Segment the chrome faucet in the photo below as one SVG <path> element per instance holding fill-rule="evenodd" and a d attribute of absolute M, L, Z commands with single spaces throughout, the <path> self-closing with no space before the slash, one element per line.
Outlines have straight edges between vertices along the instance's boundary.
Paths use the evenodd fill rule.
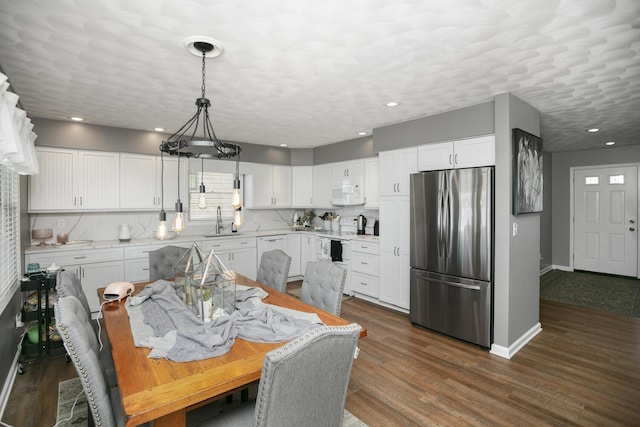
<path fill-rule="evenodd" d="M 220 234 L 221 230 L 223 226 L 222 219 L 221 210 L 220 206 L 217 206 L 217 213 L 216 230 L 216 234 Z"/>

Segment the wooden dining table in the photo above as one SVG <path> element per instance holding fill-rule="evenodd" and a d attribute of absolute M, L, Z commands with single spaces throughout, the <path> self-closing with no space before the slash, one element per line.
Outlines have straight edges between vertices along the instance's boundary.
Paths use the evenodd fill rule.
<path fill-rule="evenodd" d="M 176 362 L 164 359 L 149 358 L 150 348 L 135 346 L 124 300 L 107 303 L 102 309 L 104 324 L 110 343 L 123 409 L 127 417 L 126 426 L 136 426 L 153 420 L 155 426 L 186 426 L 186 413 L 190 410 L 243 388 L 259 379 L 265 354 L 285 343 L 259 343 L 238 339 L 227 354 L 202 360 L 189 362 Z M 236 284 L 261 287 L 269 294 L 262 302 L 305 312 L 316 313 L 325 325 L 346 325 L 352 322 L 309 305 L 290 295 L 282 293 L 236 273 Z M 142 290 L 149 283 L 137 283 L 134 295 Z M 367 332 L 364 326 L 359 337 L 365 337 Z M 102 301 L 103 288 L 97 291 Z"/>

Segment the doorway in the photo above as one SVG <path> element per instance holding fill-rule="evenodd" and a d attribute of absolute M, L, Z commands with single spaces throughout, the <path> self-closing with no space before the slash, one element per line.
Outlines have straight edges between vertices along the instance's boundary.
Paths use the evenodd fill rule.
<path fill-rule="evenodd" d="M 626 276 L 638 277 L 638 166 L 621 165 L 574 169 L 573 177 L 574 247 L 573 268 L 582 270 Z"/>

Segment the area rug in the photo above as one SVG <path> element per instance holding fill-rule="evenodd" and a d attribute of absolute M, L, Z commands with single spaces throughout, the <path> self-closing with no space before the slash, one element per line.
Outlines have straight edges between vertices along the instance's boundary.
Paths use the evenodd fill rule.
<path fill-rule="evenodd" d="M 79 378 L 76 377 L 68 380 L 59 382 L 58 399 L 56 425 L 58 427 L 86 426 L 88 423 L 88 409 L 85 396 Z M 74 409 L 73 406 L 77 397 L 78 399 Z M 73 414 L 71 413 L 73 407 Z"/>
<path fill-rule="evenodd" d="M 558 270 L 553 270 L 540 277 L 540 298 L 602 310 L 633 317 L 640 317 L 640 281 L 634 278 L 578 271 L 570 272 Z"/>
<path fill-rule="evenodd" d="M 84 393 L 82 393 L 82 387 L 79 378 L 74 378 L 59 383 L 57 421 L 56 427 L 75 427 L 88 425 L 88 410 Z M 214 414 L 230 410 L 242 403 L 241 393 L 237 392 L 232 398 L 221 400 L 195 410 L 188 413 L 187 420 L 187 425 L 191 427 L 196 427 L 202 425 L 208 425 L 208 419 Z M 368 426 L 348 411 L 344 409 L 343 427 L 366 427 Z M 248 388 L 248 397 L 251 399 L 255 398 L 257 391 L 257 385 L 253 385 Z M 70 417 L 72 408 L 75 400 L 80 393 L 81 396 L 73 410 L 73 415 L 68 421 L 62 421 Z"/>

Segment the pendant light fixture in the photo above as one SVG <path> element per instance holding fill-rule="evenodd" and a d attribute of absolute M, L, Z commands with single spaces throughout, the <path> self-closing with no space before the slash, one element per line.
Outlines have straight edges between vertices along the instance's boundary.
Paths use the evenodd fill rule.
<path fill-rule="evenodd" d="M 205 192 L 206 192 L 204 182 L 203 183 L 204 177 L 204 159 L 205 158 L 201 159 L 201 182 L 199 190 L 199 199 L 198 208 L 203 210 L 207 208 Z"/>
<path fill-rule="evenodd" d="M 241 207 L 239 207 L 235 209 L 234 213 L 233 222 L 236 227 L 238 227 L 242 226 L 243 222 L 242 214 L 241 211 Z"/>
<path fill-rule="evenodd" d="M 234 179 L 232 195 L 232 206 L 236 209 L 240 208 L 241 204 L 240 190 L 239 167 L 239 153 L 236 159 L 236 169 Z"/>
<path fill-rule="evenodd" d="M 164 210 L 163 203 L 164 178 L 164 167 L 163 152 L 161 152 L 161 210 L 159 216 L 159 222 L 156 234 L 156 237 L 161 240 L 167 238 L 168 234 L 166 220 L 166 214 Z"/>
<path fill-rule="evenodd" d="M 178 190 L 177 199 L 175 206 L 176 213 L 174 219 L 172 227 L 172 231 L 178 234 L 184 231 L 185 225 L 184 223 L 183 206 L 180 199 L 180 166 L 181 160 L 179 150 L 178 153 L 178 171 L 177 186 Z"/>
<path fill-rule="evenodd" d="M 184 43 L 186 48 L 190 53 L 202 57 L 202 76 L 201 97 L 196 99 L 197 111 L 183 126 L 160 145 L 160 150 L 171 155 L 179 155 L 185 157 L 208 158 L 231 159 L 239 155 L 242 147 L 238 144 L 220 141 L 215 134 L 208 110 L 211 105 L 210 100 L 205 97 L 205 59 L 220 56 L 223 51 L 223 47 L 217 40 L 207 37 L 198 36 L 187 38 Z"/>

